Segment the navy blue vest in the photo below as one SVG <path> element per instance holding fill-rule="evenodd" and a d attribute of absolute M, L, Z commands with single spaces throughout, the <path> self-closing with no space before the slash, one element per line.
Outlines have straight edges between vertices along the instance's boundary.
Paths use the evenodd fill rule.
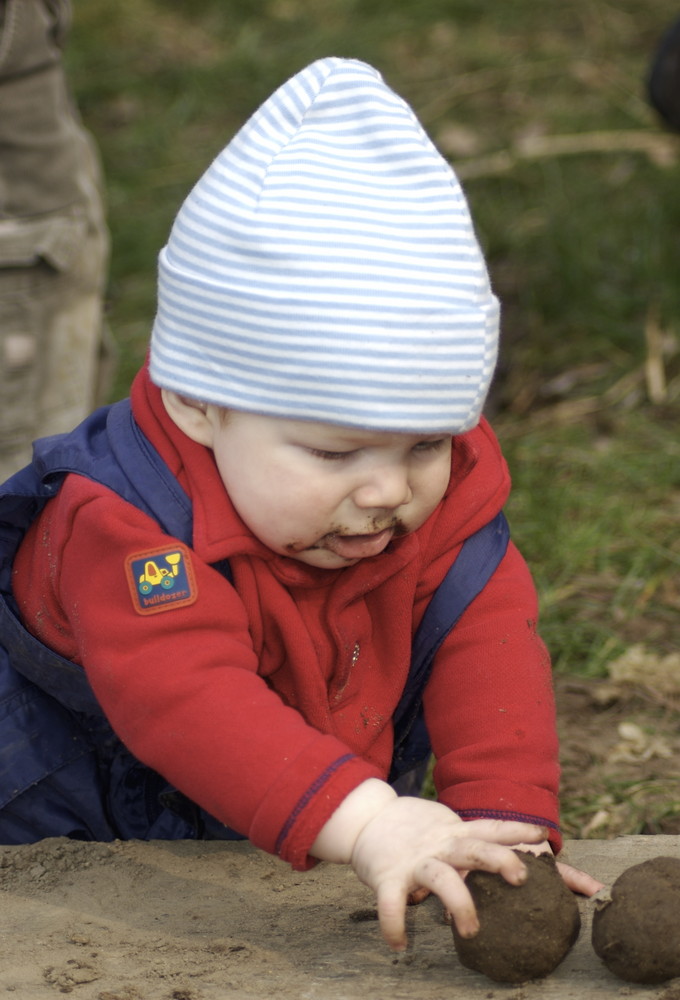
<path fill-rule="evenodd" d="M 165 532 L 190 546 L 192 541 L 192 510 L 189 498 L 133 419 L 128 399 L 96 411 L 71 433 L 36 441 L 33 462 L 0 487 L 0 843 L 28 843 L 47 836 L 68 836 L 86 840 L 137 839 L 231 838 L 237 835 L 172 788 L 161 776 L 135 759 L 112 732 L 81 667 L 57 655 L 28 633 L 19 620 L 11 586 L 12 561 L 25 532 L 48 500 L 56 494 L 66 474 L 72 471 L 101 483 L 154 518 Z M 395 746 L 390 780 L 400 792 L 416 791 L 413 774 L 421 778 L 431 750 L 422 712 L 422 696 L 437 650 L 467 606 L 480 593 L 506 551 L 510 532 L 502 513 L 467 541 L 430 603 L 414 639 L 410 676 L 394 716 Z M 215 566 L 229 578 L 228 563 Z"/>

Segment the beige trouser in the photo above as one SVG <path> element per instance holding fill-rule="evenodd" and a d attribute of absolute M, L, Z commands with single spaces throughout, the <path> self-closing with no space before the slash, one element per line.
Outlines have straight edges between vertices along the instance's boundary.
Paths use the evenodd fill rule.
<path fill-rule="evenodd" d="M 68 0 L 0 0 L 0 482 L 30 460 L 33 439 L 73 428 L 102 398 L 103 296 L 108 264 L 109 240 L 104 218 L 99 163 L 95 148 L 71 104 L 61 62 L 61 48 L 69 16 Z"/>

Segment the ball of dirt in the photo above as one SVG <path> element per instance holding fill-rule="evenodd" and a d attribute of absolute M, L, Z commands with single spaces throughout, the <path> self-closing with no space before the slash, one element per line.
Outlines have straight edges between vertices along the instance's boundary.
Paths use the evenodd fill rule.
<path fill-rule="evenodd" d="M 454 944 L 460 961 L 466 967 L 479 972 L 498 982 L 516 983 L 546 976 L 555 969 L 568 953 L 578 936 L 581 924 L 578 905 L 574 896 L 562 880 L 553 857 L 548 854 L 535 855 L 516 851 L 527 867 L 528 875 L 526 882 L 520 886 L 509 885 L 499 874 L 473 870 L 467 877 L 466 884 L 475 903 L 481 930 L 472 938 L 462 938 L 453 925 Z"/>
<path fill-rule="evenodd" d="M 593 917 L 592 942 L 595 952 L 613 974 L 629 982 L 650 984 L 659 983 L 680 976 L 680 859 L 660 856 L 631 867 L 622 873 L 612 886 L 609 899 L 598 900 Z"/>

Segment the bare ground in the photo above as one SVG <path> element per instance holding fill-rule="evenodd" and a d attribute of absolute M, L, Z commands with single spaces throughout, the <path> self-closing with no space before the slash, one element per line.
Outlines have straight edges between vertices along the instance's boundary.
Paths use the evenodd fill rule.
<path fill-rule="evenodd" d="M 563 774 L 562 779 L 563 826 L 566 836 L 574 838 L 608 838 L 624 834 L 680 834 L 680 655 L 672 654 L 663 658 L 652 657 L 641 647 L 631 647 L 627 655 L 611 666 L 608 680 L 557 677 L 556 688 Z"/>

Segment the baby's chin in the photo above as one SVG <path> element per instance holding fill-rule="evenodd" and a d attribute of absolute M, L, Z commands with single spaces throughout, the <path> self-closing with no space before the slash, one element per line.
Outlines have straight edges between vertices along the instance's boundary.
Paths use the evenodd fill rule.
<path fill-rule="evenodd" d="M 358 557 L 349 559 L 322 547 L 313 546 L 308 548 L 300 550 L 287 549 L 285 553 L 288 557 L 307 565 L 322 569 L 339 569 L 354 565 L 362 560 Z"/>

